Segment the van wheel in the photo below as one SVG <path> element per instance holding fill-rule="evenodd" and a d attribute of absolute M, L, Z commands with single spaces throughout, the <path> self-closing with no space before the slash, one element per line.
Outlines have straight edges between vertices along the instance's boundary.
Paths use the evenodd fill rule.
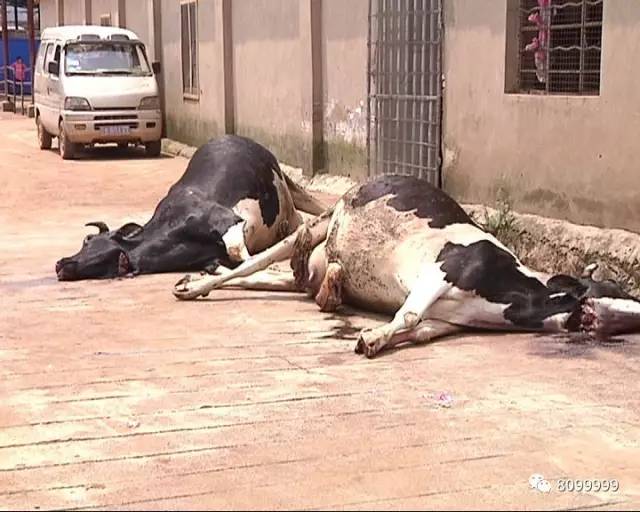
<path fill-rule="evenodd" d="M 146 156 L 151 157 L 156 157 L 160 156 L 161 152 L 161 141 L 151 141 L 153 142 L 149 142 L 145 143 L 145 150 Z"/>
<path fill-rule="evenodd" d="M 36 119 L 37 132 L 39 147 L 42 150 L 46 150 L 51 149 L 52 145 L 52 136 L 47 132 L 43 126 L 39 115 Z"/>
<path fill-rule="evenodd" d="M 58 139 L 59 151 L 62 159 L 66 160 L 73 159 L 77 150 L 77 144 L 68 141 L 66 133 L 63 126 L 63 122 L 60 122 Z"/>

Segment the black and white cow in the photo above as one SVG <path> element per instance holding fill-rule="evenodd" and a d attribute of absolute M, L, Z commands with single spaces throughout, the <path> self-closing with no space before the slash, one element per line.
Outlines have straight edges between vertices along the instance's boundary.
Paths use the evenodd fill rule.
<path fill-rule="evenodd" d="M 212 140 L 199 148 L 192 157 L 183 176 L 170 188 L 167 195 L 159 202 L 151 219 L 143 226 L 130 223 L 112 231 L 102 222 L 88 223 L 99 228 L 99 233 L 86 236 L 80 251 L 73 256 L 60 259 L 55 266 L 58 280 L 96 279 L 148 273 L 199 270 L 221 264 L 233 268 L 253 254 L 262 251 L 295 231 L 303 220 L 298 210 L 318 216 L 326 207 L 297 186 L 282 172 L 274 155 L 261 145 L 247 138 L 229 135 Z"/>
<path fill-rule="evenodd" d="M 588 277 L 577 279 L 566 275 L 544 276 L 525 267 L 510 250 L 476 224 L 452 198 L 423 180 L 400 176 L 384 176 L 352 189 L 343 196 L 332 209 L 301 228 L 296 233 L 235 269 L 218 276 L 185 277 L 174 287 L 174 295 L 182 300 L 208 294 L 211 290 L 224 284 L 256 289 L 306 290 L 324 311 L 335 310 L 343 301 L 368 310 L 394 315 L 390 323 L 360 333 L 356 351 L 371 358 L 383 348 L 406 342 L 421 342 L 469 328 L 496 330 L 561 332 L 586 331 L 605 336 L 640 331 L 640 301 L 625 292 L 613 281 L 596 282 Z M 257 272 L 275 261 L 290 258 L 294 274 Z"/>

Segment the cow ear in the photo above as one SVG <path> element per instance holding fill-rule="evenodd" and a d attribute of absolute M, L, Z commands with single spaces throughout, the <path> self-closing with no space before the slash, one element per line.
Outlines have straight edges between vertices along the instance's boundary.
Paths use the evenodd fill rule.
<path fill-rule="evenodd" d="M 547 283 L 547 287 L 553 292 L 563 292 L 567 293 L 579 299 L 587 291 L 588 287 L 586 286 L 579 280 L 567 275 L 560 274 L 552 277 Z"/>
<path fill-rule="evenodd" d="M 140 233 L 143 229 L 143 227 L 136 223 L 131 222 L 124 225 L 117 230 L 115 234 L 117 237 L 124 238 L 129 238 L 134 236 Z"/>

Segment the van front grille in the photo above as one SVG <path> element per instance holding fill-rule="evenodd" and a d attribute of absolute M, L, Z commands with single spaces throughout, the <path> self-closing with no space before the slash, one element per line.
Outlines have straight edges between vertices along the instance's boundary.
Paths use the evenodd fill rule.
<path fill-rule="evenodd" d="M 137 129 L 139 125 L 140 124 L 136 122 L 130 123 L 120 123 L 116 126 L 127 126 L 131 129 Z M 96 123 L 94 126 L 96 131 L 103 127 L 114 126 L 114 124 L 110 123 Z"/>
<path fill-rule="evenodd" d="M 133 111 L 137 110 L 137 107 L 101 107 L 96 110 L 107 111 Z"/>
<path fill-rule="evenodd" d="M 94 121 L 118 121 L 122 120 L 127 121 L 134 121 L 138 119 L 137 115 L 124 114 L 126 115 L 98 115 L 94 116 Z"/>

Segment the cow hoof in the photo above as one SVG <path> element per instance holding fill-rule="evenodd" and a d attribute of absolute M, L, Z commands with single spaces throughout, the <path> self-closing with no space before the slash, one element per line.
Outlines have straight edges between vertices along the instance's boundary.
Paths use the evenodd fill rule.
<path fill-rule="evenodd" d="M 365 329 L 360 333 L 355 349 L 355 353 L 360 354 L 364 354 L 368 359 L 372 358 L 379 352 L 380 348 L 379 338 L 375 334 L 373 330 L 369 329 Z"/>
<path fill-rule="evenodd" d="M 325 277 L 315 298 L 317 304 L 322 312 L 331 312 L 336 310 L 342 303 L 342 288 L 343 270 L 339 263 L 332 262 L 328 266 Z"/>
<path fill-rule="evenodd" d="M 194 277 L 190 275 L 185 275 L 182 279 L 175 284 L 173 291 L 175 297 L 181 300 L 188 300 L 195 299 L 199 297 L 205 297 L 209 294 L 211 290 L 217 288 L 221 283 L 221 278 L 216 279 L 212 276 L 207 275 Z"/>
<path fill-rule="evenodd" d="M 185 290 L 187 289 L 186 284 L 190 282 L 192 277 L 188 274 L 184 276 L 175 284 L 175 289 L 181 289 Z"/>
<path fill-rule="evenodd" d="M 186 300 L 195 298 L 199 296 L 200 294 L 191 290 L 189 285 L 192 283 L 192 279 L 191 275 L 187 274 L 177 282 L 174 286 L 173 293 L 175 297 L 182 300 Z"/>

